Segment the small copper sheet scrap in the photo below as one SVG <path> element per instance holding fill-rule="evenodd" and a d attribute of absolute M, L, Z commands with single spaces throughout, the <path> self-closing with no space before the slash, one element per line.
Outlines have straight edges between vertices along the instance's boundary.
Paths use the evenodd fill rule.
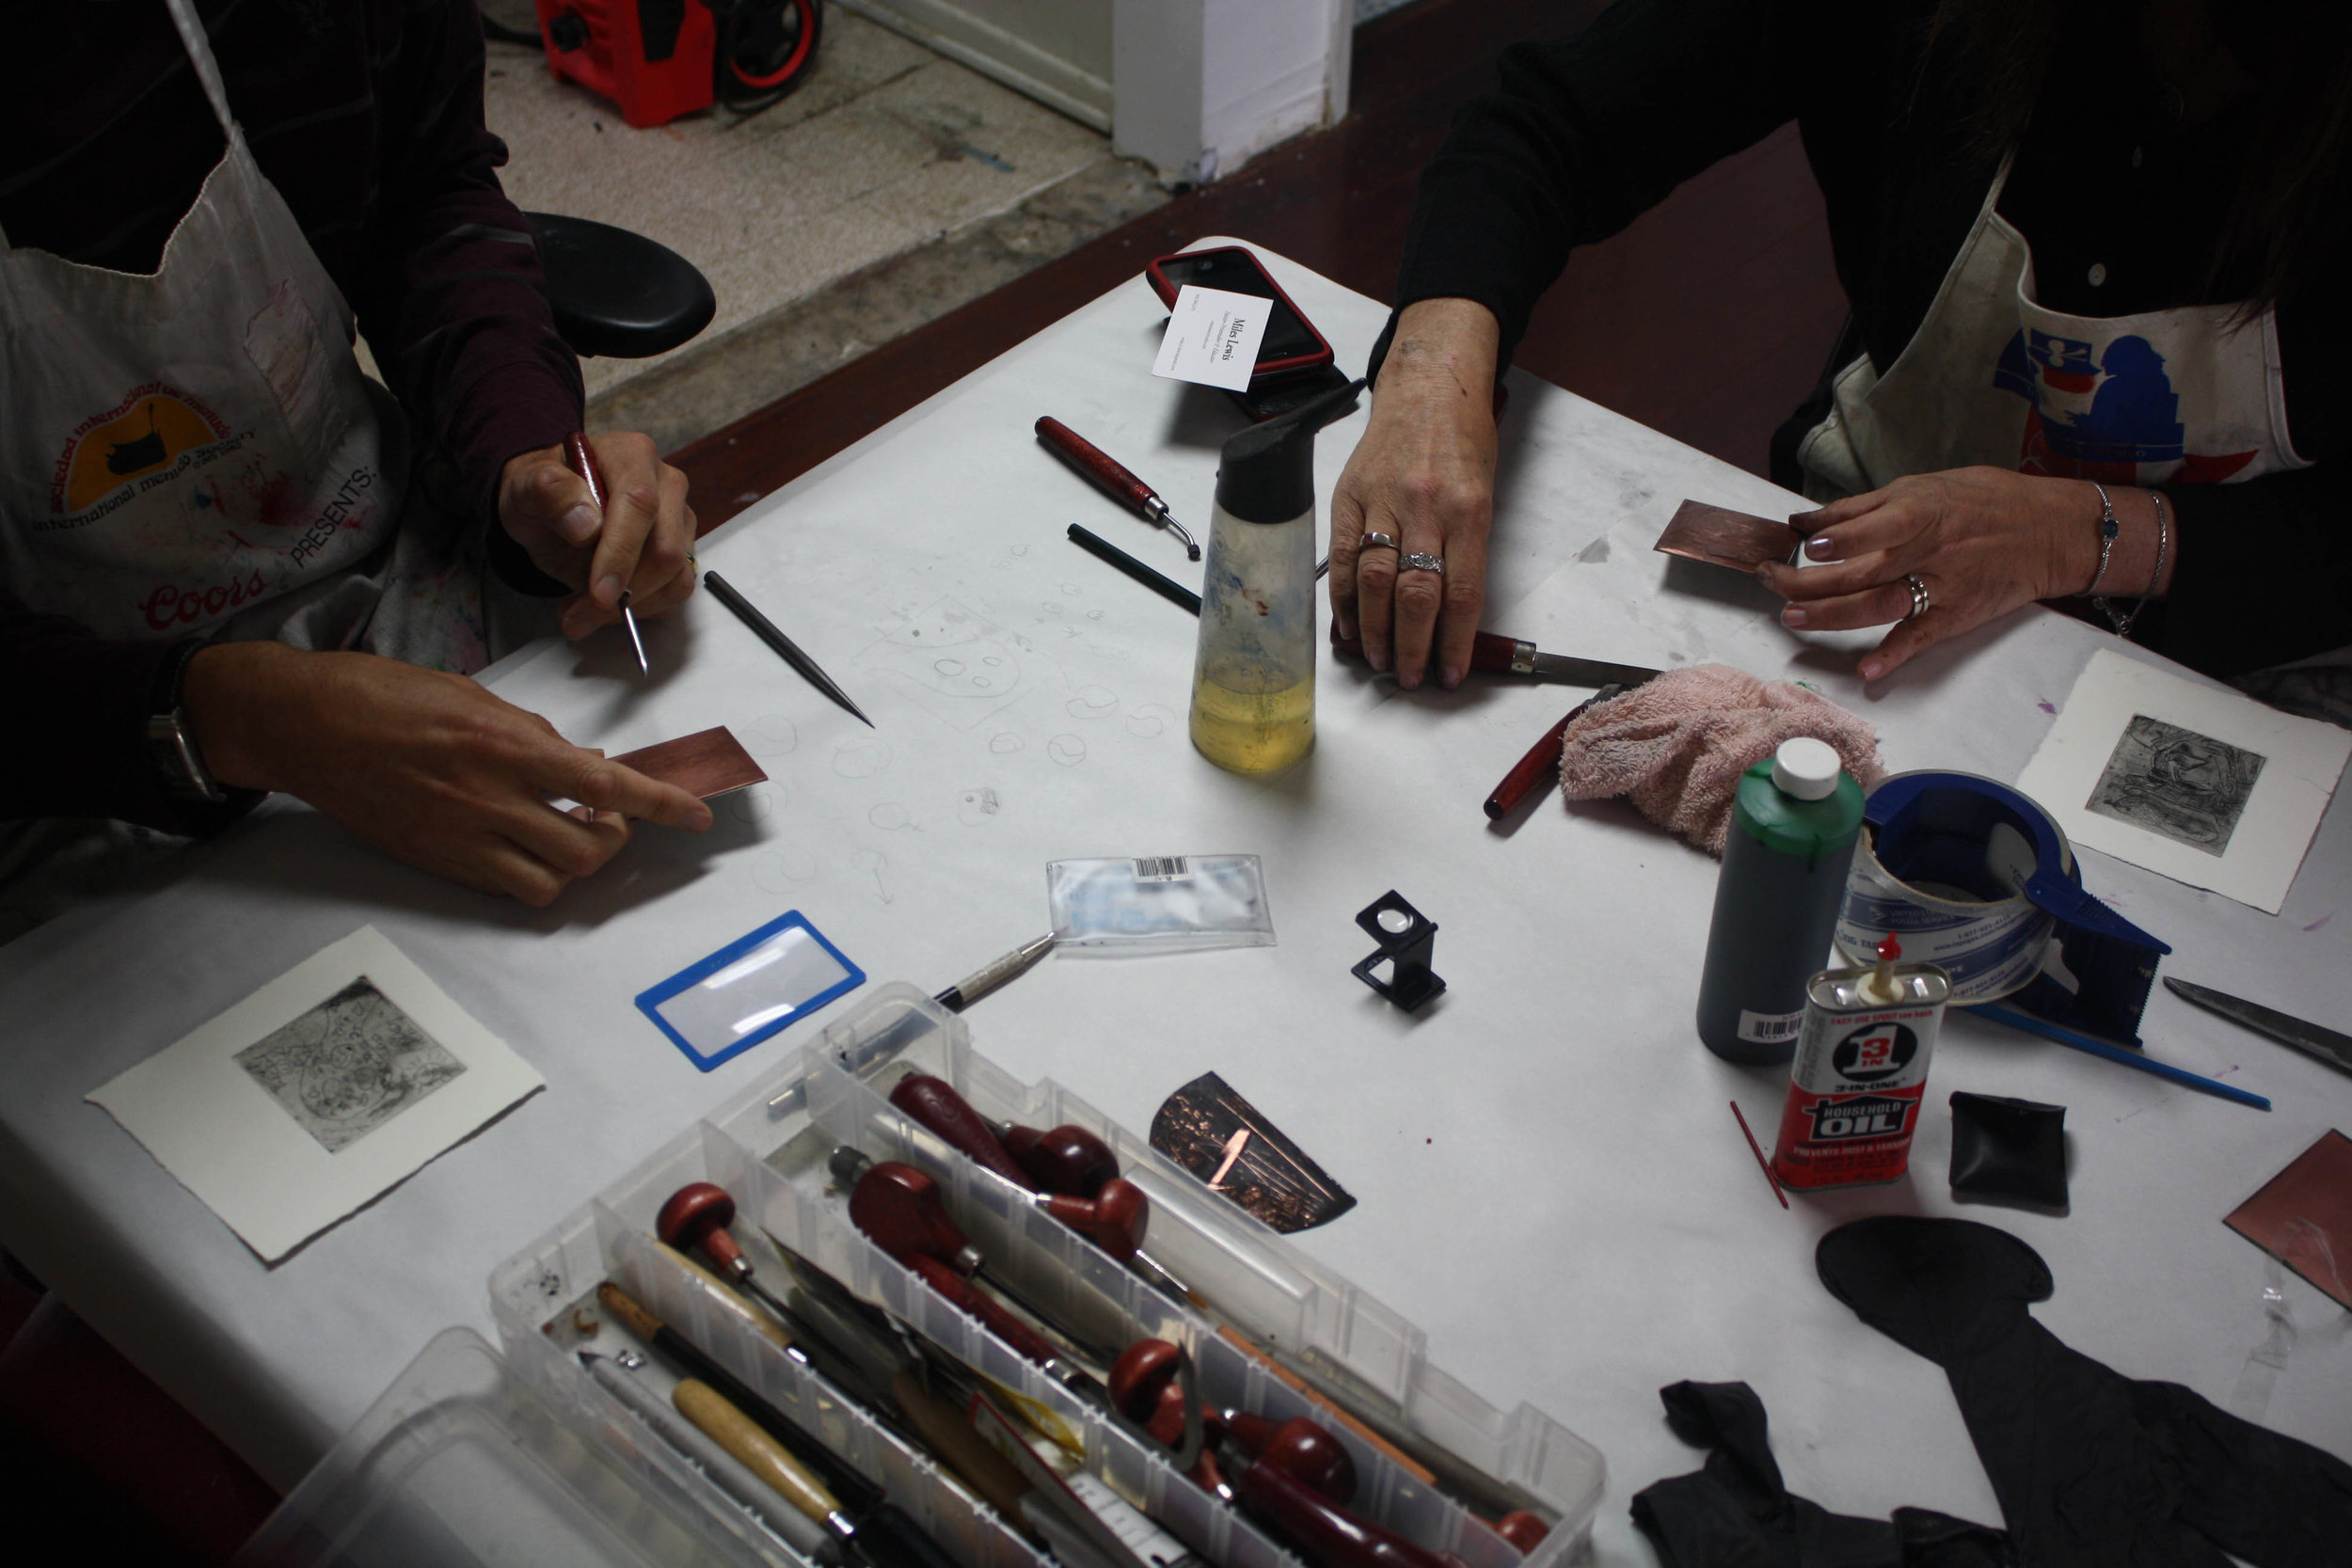
<path fill-rule="evenodd" d="M 2340 1132 L 2328 1131 L 2225 1219 L 2227 1225 L 2344 1307 L 2352 1309 L 2352 1139 Z"/>
<path fill-rule="evenodd" d="M 1659 551 L 1752 573 L 1765 562 L 1788 562 L 1802 542 L 1802 535 L 1786 521 L 1745 514 L 1687 499 L 1683 501 L 1654 546 Z"/>
<path fill-rule="evenodd" d="M 1293 1233 L 1328 1221 L 1353 1209 L 1357 1200 L 1327 1175 L 1310 1156 L 1218 1075 L 1211 1071 L 1170 1094 L 1152 1121 L 1150 1144 L 1279 1232 Z"/>
<path fill-rule="evenodd" d="M 699 799 L 707 800 L 767 781 L 768 776 L 725 726 L 720 726 L 635 751 L 612 759 L 653 779 L 679 786 Z"/>

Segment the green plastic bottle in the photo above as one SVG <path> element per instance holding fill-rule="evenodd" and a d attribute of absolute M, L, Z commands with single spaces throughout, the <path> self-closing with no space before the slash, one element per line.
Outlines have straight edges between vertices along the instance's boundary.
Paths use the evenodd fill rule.
<path fill-rule="evenodd" d="M 1722 1058 L 1744 1065 L 1782 1065 L 1791 1061 L 1805 1003 L 1805 983 L 1826 964 L 1863 816 L 1864 796 L 1856 780 L 1843 771 L 1836 750 L 1817 738 L 1784 741 L 1773 757 L 1746 769 L 1738 788 L 1718 885 L 1695 1016 L 1701 1041 Z"/>

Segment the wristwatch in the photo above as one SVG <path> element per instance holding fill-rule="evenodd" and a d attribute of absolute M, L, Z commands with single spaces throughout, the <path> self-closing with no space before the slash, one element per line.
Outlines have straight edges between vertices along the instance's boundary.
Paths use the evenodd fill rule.
<path fill-rule="evenodd" d="M 167 796 L 191 802 L 225 803 L 230 797 L 209 772 L 188 726 L 181 700 L 186 667 L 204 643 L 194 640 L 174 649 L 160 671 L 149 715 L 144 723 L 148 752 Z"/>

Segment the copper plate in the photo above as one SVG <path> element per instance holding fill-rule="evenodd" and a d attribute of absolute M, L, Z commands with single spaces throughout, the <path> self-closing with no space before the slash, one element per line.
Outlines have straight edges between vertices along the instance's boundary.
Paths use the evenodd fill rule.
<path fill-rule="evenodd" d="M 636 751 L 612 759 L 648 777 L 680 787 L 705 800 L 766 781 L 768 776 L 726 727 L 719 726 Z"/>
<path fill-rule="evenodd" d="M 1750 573 L 1767 562 L 1789 562 L 1802 541 L 1802 534 L 1784 520 L 1768 518 L 1687 499 L 1680 506 L 1654 546 L 1657 550 Z"/>
<path fill-rule="evenodd" d="M 2226 1224 L 2347 1308 L 2352 1307 L 2352 1139 L 2333 1130 L 2326 1132 L 2275 1178 L 2226 1217 Z"/>

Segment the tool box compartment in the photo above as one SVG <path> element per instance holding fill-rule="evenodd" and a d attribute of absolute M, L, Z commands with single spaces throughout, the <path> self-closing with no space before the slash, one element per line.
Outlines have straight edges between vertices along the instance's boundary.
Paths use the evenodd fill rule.
<path fill-rule="evenodd" d="M 1176 1342 L 1191 1353 L 1206 1400 L 1280 1419 L 1301 1415 L 1323 1423 L 1349 1449 L 1359 1477 L 1354 1511 L 1473 1568 L 1557 1568 L 1587 1540 L 1606 1473 L 1598 1451 L 1530 1404 L 1503 1412 L 1429 1362 L 1422 1331 L 1319 1263 L 1069 1090 L 1048 1080 L 1024 1085 L 975 1049 L 969 1025 L 911 985 L 883 985 L 804 1053 L 715 1113 L 711 1124 L 803 1193 L 823 1188 L 825 1155 L 835 1141 L 925 1169 L 939 1181 L 949 1211 L 981 1252 L 1019 1288 L 1089 1337 L 1119 1347 L 1145 1335 Z M 988 1120 L 1047 1128 L 1075 1123 L 1111 1146 L 1124 1177 L 1145 1191 L 1152 1210 L 1143 1250 L 1255 1345 L 1278 1352 L 1288 1365 L 1279 1371 L 1218 1330 L 1216 1322 L 1161 1292 L 898 1110 L 885 1097 L 898 1081 L 917 1071 L 946 1080 Z M 1549 1533 L 1525 1559 L 1485 1523 L 1300 1389 L 1297 1373 L 1506 1485 L 1552 1524 Z M 950 1307 L 946 1309 L 999 1355 L 993 1367 L 1030 1376 L 1041 1398 L 1060 1408 L 1085 1408 Z M 875 1250 L 881 1270 L 944 1309 L 905 1270 Z M 1167 1468 L 1194 1499 L 1210 1499 Z M 1181 1495 L 1166 1504 L 1188 1513 Z"/>

